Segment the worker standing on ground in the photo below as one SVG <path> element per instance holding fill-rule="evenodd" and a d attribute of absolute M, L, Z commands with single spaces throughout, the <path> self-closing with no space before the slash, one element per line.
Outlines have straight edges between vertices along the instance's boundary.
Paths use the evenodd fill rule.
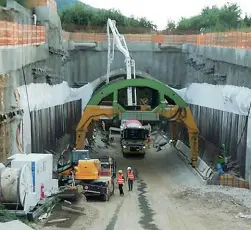
<path fill-rule="evenodd" d="M 122 170 L 119 170 L 118 173 L 117 183 L 119 186 L 119 191 L 121 196 L 125 195 L 124 194 L 123 187 L 125 181 Z"/>
<path fill-rule="evenodd" d="M 132 191 L 133 190 L 134 176 L 133 169 L 132 171 L 131 167 L 128 167 L 127 170 L 127 175 L 126 179 L 128 182 L 128 187 L 129 189 L 127 190 Z"/>

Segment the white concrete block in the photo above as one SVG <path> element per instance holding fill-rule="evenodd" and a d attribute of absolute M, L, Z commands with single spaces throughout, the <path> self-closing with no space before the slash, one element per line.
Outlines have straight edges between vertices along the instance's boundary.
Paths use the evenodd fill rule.
<path fill-rule="evenodd" d="M 18 220 L 13 220 L 15 221 L 12 221 L 4 223 L 0 223 L 0 229 L 4 229 L 17 230 L 33 230 L 32 228 Z"/>
<path fill-rule="evenodd" d="M 177 149 L 184 154 L 186 154 L 184 155 L 188 158 L 190 158 L 190 148 L 183 143 L 182 141 L 178 140 L 176 144 L 176 149 Z"/>

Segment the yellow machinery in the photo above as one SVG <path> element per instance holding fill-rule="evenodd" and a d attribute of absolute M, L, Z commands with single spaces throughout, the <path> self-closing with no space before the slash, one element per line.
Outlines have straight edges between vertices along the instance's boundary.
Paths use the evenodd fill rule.
<path fill-rule="evenodd" d="M 177 106 L 173 105 L 168 108 L 159 111 L 156 113 L 163 114 L 167 119 L 170 118 L 174 121 L 171 122 L 172 128 L 172 139 L 177 142 L 177 123 L 182 122 L 188 127 L 188 132 L 191 151 L 191 155 L 192 167 L 196 167 L 197 163 L 198 149 L 198 130 L 193 118 L 192 114 L 189 108 L 190 107 L 181 109 Z M 84 148 L 85 144 L 85 140 L 87 129 L 92 121 L 98 120 L 102 117 L 106 116 L 111 118 L 117 115 L 121 112 L 118 108 L 116 111 L 113 107 L 95 106 L 87 106 L 77 127 L 77 134 L 76 149 L 80 149 Z"/>
<path fill-rule="evenodd" d="M 100 160 L 96 159 L 90 159 L 88 160 L 80 160 L 78 161 L 78 165 L 74 167 L 75 174 L 74 172 L 75 181 L 76 180 L 95 180 L 100 179 L 101 165 L 101 164 Z"/>
<path fill-rule="evenodd" d="M 138 120 L 157 120 L 161 117 L 165 117 L 171 124 L 172 129 L 171 132 L 171 137 L 174 144 L 178 141 L 177 130 L 177 124 L 182 122 L 187 129 L 189 138 L 191 154 L 190 159 L 193 167 L 197 167 L 198 149 L 198 141 L 199 131 L 195 122 L 191 111 L 188 104 L 177 94 L 167 86 L 153 79 L 132 79 L 130 80 L 123 80 L 112 82 L 105 85 L 96 92 L 87 105 L 84 111 L 76 129 L 76 149 L 82 149 L 85 147 L 86 133 L 91 134 L 92 132 L 93 122 L 105 117 L 112 119 L 116 117 L 127 120 L 133 119 Z M 119 90 L 132 86 L 133 87 L 150 87 L 154 92 L 154 90 L 158 92 L 155 106 L 147 105 L 139 105 L 131 107 L 127 109 L 119 103 Z M 101 104 L 103 99 L 112 94 L 113 96 L 112 106 L 104 106 Z M 165 102 L 169 97 L 170 103 Z"/>
<path fill-rule="evenodd" d="M 110 196 L 114 193 L 114 180 L 116 177 L 116 164 L 114 159 L 110 157 L 102 157 L 99 159 L 90 159 L 89 150 L 73 150 L 70 154 L 70 158 L 68 162 L 62 162 L 62 160 L 59 160 L 58 168 L 59 184 L 61 186 L 69 186 L 66 193 L 68 198 L 71 195 L 75 197 L 78 187 L 75 185 L 79 185 L 83 186 L 83 193 L 87 196 L 100 196 L 104 201 L 109 200 Z M 60 157 L 63 158 L 63 155 Z"/>

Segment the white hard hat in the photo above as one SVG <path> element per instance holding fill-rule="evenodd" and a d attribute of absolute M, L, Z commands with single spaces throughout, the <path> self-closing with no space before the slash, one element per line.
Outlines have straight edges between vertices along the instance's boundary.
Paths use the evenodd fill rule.
<path fill-rule="evenodd" d="M 131 170 L 131 167 L 128 167 L 127 170 Z"/>

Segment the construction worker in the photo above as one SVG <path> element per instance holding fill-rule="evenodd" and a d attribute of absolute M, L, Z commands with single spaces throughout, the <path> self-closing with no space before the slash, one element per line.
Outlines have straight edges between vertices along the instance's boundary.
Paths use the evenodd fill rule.
<path fill-rule="evenodd" d="M 128 187 L 129 189 L 127 190 L 132 191 L 133 187 L 134 177 L 133 171 L 130 166 L 129 168 L 128 166 L 127 171 L 127 175 L 126 179 L 128 182 Z"/>
<path fill-rule="evenodd" d="M 118 173 L 117 183 L 119 186 L 119 191 L 121 196 L 125 195 L 124 194 L 123 187 L 125 180 L 123 175 L 123 171 L 121 170 L 119 170 Z"/>
<path fill-rule="evenodd" d="M 225 163 L 225 159 L 226 149 L 225 144 L 222 144 L 220 148 L 220 153 L 218 154 L 217 161 L 217 170 L 219 174 L 220 175 L 224 174 L 227 169 L 227 167 Z"/>

